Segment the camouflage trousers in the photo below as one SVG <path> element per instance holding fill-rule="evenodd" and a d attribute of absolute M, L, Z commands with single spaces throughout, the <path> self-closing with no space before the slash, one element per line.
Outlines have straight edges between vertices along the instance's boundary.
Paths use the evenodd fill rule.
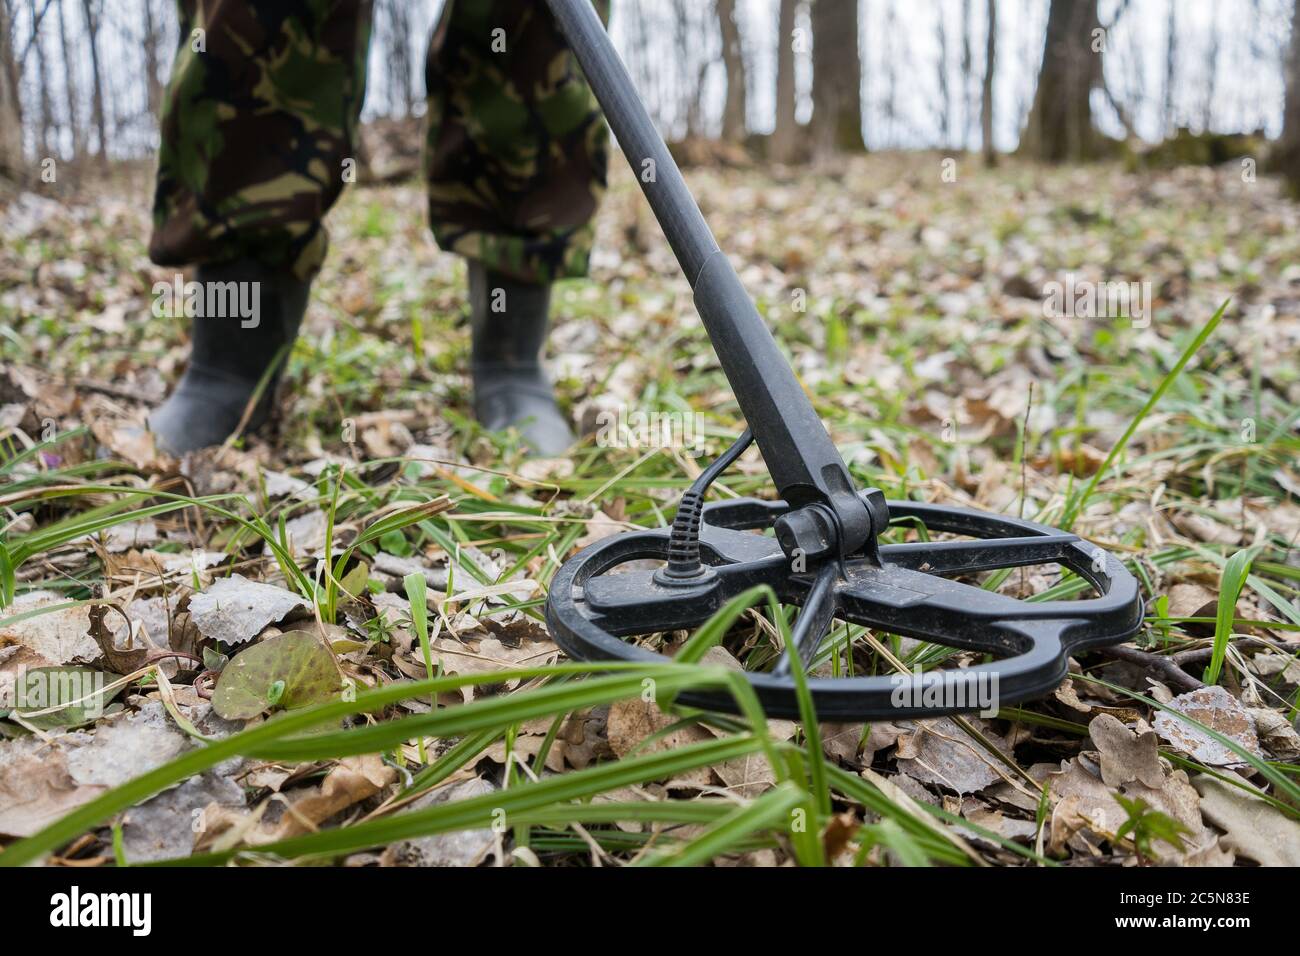
<path fill-rule="evenodd" d="M 164 104 L 150 256 L 156 264 L 178 266 L 253 257 L 309 278 L 319 269 L 329 244 L 323 218 L 355 171 L 357 129 L 364 93 L 373 0 L 179 0 L 182 33 Z M 608 131 L 594 98 L 544 4 L 537 0 L 447 0 L 431 39 L 426 62 L 427 124 L 424 164 L 431 228 L 440 246 L 527 282 L 585 275 L 592 241 L 591 221 L 606 183 Z"/>

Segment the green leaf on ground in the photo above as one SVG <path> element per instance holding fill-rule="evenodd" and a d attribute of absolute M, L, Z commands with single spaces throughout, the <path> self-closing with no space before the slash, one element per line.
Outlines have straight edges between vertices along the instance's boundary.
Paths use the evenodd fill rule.
<path fill-rule="evenodd" d="M 236 655 L 223 671 L 213 694 L 213 705 L 218 715 L 227 720 L 244 720 L 256 717 L 272 707 L 293 709 L 325 701 L 341 691 L 341 675 L 332 652 L 310 631 L 291 631 L 256 644 Z"/>

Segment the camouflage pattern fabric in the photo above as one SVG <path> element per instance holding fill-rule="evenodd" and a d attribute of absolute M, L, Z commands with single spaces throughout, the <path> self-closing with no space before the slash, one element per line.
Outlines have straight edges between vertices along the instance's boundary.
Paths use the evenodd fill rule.
<path fill-rule="evenodd" d="M 371 19 L 371 0 L 179 0 L 180 39 L 161 118 L 161 138 L 150 255 L 158 265 L 182 265 L 250 257 L 291 269 L 302 278 L 311 277 L 323 261 L 328 242 L 321 220 L 343 189 L 345 161 L 354 156 L 353 143 L 364 93 L 365 65 Z"/>
<path fill-rule="evenodd" d="M 162 132 L 150 256 L 159 265 L 180 265 L 253 257 L 310 278 L 324 261 L 328 237 L 321 220 L 340 194 L 356 140 L 372 11 L 372 0 L 180 0 L 181 38 L 161 121 Z M 426 159 L 431 226 L 441 246 L 528 282 L 585 275 L 592 238 L 591 220 L 605 186 L 608 132 L 592 95 L 543 4 L 535 0 L 448 0 L 431 42 L 426 69 L 429 99 Z"/>
<path fill-rule="evenodd" d="M 592 240 L 591 221 L 607 182 L 608 130 L 591 91 L 548 10 L 540 0 L 449 0 L 432 38 L 426 66 L 429 123 L 425 157 L 431 227 L 441 247 L 484 262 L 496 270 L 527 282 L 586 275 Z M 599 0 L 597 7 L 607 16 L 608 0 Z"/>

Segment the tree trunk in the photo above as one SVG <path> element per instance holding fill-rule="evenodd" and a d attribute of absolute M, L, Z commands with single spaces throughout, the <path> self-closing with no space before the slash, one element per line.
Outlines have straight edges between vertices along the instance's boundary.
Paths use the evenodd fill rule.
<path fill-rule="evenodd" d="M 1207 79 L 1202 114 L 1202 128 L 1205 133 L 1210 133 L 1213 120 L 1214 103 L 1217 91 L 1217 79 L 1220 51 L 1221 30 L 1218 21 L 1218 6 L 1211 8 L 1211 27 L 1210 31 L 1211 45 L 1206 60 Z"/>
<path fill-rule="evenodd" d="M 676 48 L 676 64 L 678 72 L 683 76 L 690 77 L 696 68 L 691 41 L 691 16 L 686 0 L 674 0 L 674 16 Z M 685 117 L 685 136 L 690 139 L 700 135 L 702 108 L 701 84 L 697 82 L 679 83 L 677 118 Z"/>
<path fill-rule="evenodd" d="M 23 146 L 21 104 L 19 94 L 19 81 L 15 55 L 11 45 L 11 29 L 10 12 L 7 4 L 0 1 L 0 177 L 16 180 L 25 178 L 26 169 Z"/>
<path fill-rule="evenodd" d="M 1300 0 L 1296 0 L 1294 7 L 1291 36 L 1285 66 L 1285 90 L 1283 128 L 1281 136 L 1274 149 L 1270 165 L 1284 176 L 1293 194 L 1300 199 Z"/>
<path fill-rule="evenodd" d="M 994 81 L 996 65 L 997 11 L 997 0 L 987 0 L 987 29 L 985 67 L 982 86 L 981 119 L 982 148 L 985 165 L 990 168 L 997 165 L 997 154 L 994 143 Z"/>
<path fill-rule="evenodd" d="M 1164 133 L 1168 135 L 1175 132 L 1174 86 L 1176 75 L 1177 49 L 1177 38 L 1178 32 L 1175 0 L 1168 0 L 1167 35 L 1163 97 L 1163 117 Z"/>
<path fill-rule="evenodd" d="M 44 44 L 39 25 L 44 11 L 38 13 L 35 0 L 28 0 L 29 15 L 31 19 L 33 32 L 31 44 L 35 49 L 36 56 L 37 80 L 39 88 L 39 111 L 38 142 L 41 158 L 49 157 L 51 153 L 50 144 L 50 132 L 52 124 L 52 111 L 48 65 Z"/>
<path fill-rule="evenodd" d="M 157 122 L 160 115 L 163 93 L 163 86 L 159 75 L 161 66 L 159 51 L 162 42 L 159 25 L 155 19 L 152 0 L 144 0 L 144 46 L 146 81 L 147 109 Z"/>
<path fill-rule="evenodd" d="M 736 18 L 736 0 L 715 0 L 715 9 L 720 29 L 722 42 L 722 52 L 726 81 L 726 96 L 723 116 L 722 137 L 726 141 L 742 142 L 747 132 L 747 74 L 742 40 Z"/>
<path fill-rule="evenodd" d="M 393 114 L 405 118 L 413 115 L 415 95 L 411 77 L 412 65 L 410 48 L 411 20 L 409 0 L 387 0 L 381 6 L 384 16 L 385 31 L 379 39 L 386 58 L 389 86 L 389 109 Z"/>
<path fill-rule="evenodd" d="M 1051 0 L 1042 60 L 1034 101 L 1026 125 L 1021 147 L 1026 154 L 1043 161 L 1056 163 L 1096 158 L 1102 142 L 1092 124 L 1091 93 L 1101 80 L 1101 54 L 1095 31 L 1101 30 L 1096 0 Z"/>
<path fill-rule="evenodd" d="M 862 129 L 861 88 L 862 67 L 859 50 L 858 0 L 812 0 L 813 61 L 813 139 L 815 156 L 823 158 L 836 151 L 865 151 Z"/>
<path fill-rule="evenodd" d="M 948 47 L 944 11 L 940 8 L 937 19 L 937 39 L 939 48 L 938 67 L 938 101 L 941 147 L 946 149 L 950 144 L 951 124 L 951 115 L 948 76 Z"/>
<path fill-rule="evenodd" d="M 92 73 L 93 108 L 92 113 L 98 137 L 96 156 L 102 166 L 107 164 L 107 121 L 104 103 L 103 80 L 100 63 L 98 35 L 99 27 L 99 19 L 94 8 L 94 0 L 83 0 L 83 8 L 91 57 Z"/>
<path fill-rule="evenodd" d="M 71 54 L 64 13 L 64 3 L 58 2 L 60 46 L 64 71 L 63 78 L 66 96 L 67 114 L 72 150 L 72 157 L 74 161 L 80 157 L 83 149 L 82 132 L 77 110 L 78 99 L 74 61 Z"/>
<path fill-rule="evenodd" d="M 776 118 L 771 147 L 771 158 L 776 162 L 786 164 L 793 163 L 797 139 L 795 64 L 794 37 L 798 0 L 780 0 L 777 41 Z"/>
<path fill-rule="evenodd" d="M 972 32 L 972 19 L 971 0 L 962 0 L 962 50 L 961 65 L 962 87 L 962 114 L 961 145 L 963 149 L 969 149 L 972 138 L 974 118 L 975 86 L 973 75 Z"/>

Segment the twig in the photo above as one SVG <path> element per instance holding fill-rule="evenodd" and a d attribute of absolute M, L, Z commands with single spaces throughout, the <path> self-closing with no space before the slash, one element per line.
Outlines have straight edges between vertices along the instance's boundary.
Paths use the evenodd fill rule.
<path fill-rule="evenodd" d="M 1174 657 L 1153 654 L 1128 645 L 1095 648 L 1096 652 L 1115 659 L 1134 664 L 1159 673 L 1167 682 L 1187 691 L 1197 690 L 1206 686 L 1203 682 L 1186 673 Z"/>

